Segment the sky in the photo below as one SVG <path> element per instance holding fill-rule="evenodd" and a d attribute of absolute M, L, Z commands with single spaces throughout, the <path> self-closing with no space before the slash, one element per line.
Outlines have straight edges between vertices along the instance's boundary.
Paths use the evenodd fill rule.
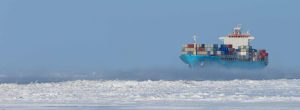
<path fill-rule="evenodd" d="M 198 43 L 223 43 L 217 38 L 232 33 L 232 28 L 238 24 L 242 24 L 243 30 L 249 30 L 256 39 L 252 42 L 253 48 L 265 49 L 269 52 L 270 58 L 270 67 L 278 67 L 296 69 L 300 63 L 297 57 L 300 56 L 299 46 L 300 18 L 299 8 L 300 1 L 296 0 L 185 0 L 0 0 L 0 67 L 1 71 L 6 70 L 55 70 L 93 70 L 121 70 L 142 68 L 187 67 L 179 58 L 181 47 L 184 44 L 192 42 L 192 37 L 195 32 L 198 36 Z"/>

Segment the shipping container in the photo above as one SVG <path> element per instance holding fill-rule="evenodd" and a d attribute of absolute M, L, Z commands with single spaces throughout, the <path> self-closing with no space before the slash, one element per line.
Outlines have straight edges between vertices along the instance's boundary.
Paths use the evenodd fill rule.
<path fill-rule="evenodd" d="M 184 48 L 184 51 L 195 51 L 195 48 Z"/>
<path fill-rule="evenodd" d="M 232 44 L 227 44 L 227 48 L 232 48 Z"/>
<path fill-rule="evenodd" d="M 240 52 L 248 52 L 248 50 L 246 49 L 240 49 Z"/>
<path fill-rule="evenodd" d="M 247 52 L 239 52 L 238 54 L 242 56 L 248 55 L 247 54 Z"/>
<path fill-rule="evenodd" d="M 201 55 L 207 55 L 207 52 L 205 51 L 199 51 L 198 54 Z"/>
<path fill-rule="evenodd" d="M 205 48 L 205 44 L 201 44 L 201 47 L 204 48 Z"/>
<path fill-rule="evenodd" d="M 198 51 L 205 51 L 205 48 L 200 47 L 199 46 Z"/>
<path fill-rule="evenodd" d="M 194 44 L 187 44 L 187 48 L 194 48 Z"/>
<path fill-rule="evenodd" d="M 219 48 L 218 44 L 213 44 L 213 48 Z"/>
<path fill-rule="evenodd" d="M 212 51 L 212 48 L 207 48 L 204 50 L 208 51 Z"/>
<path fill-rule="evenodd" d="M 207 55 L 211 55 L 213 53 L 211 51 L 207 51 Z"/>
<path fill-rule="evenodd" d="M 222 55 L 222 51 L 217 51 L 217 55 Z"/>

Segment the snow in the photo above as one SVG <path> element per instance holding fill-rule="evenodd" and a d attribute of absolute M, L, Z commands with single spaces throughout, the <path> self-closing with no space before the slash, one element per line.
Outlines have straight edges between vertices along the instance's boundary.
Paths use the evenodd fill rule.
<path fill-rule="evenodd" d="M 176 81 L 153 81 L 149 80 L 145 81 L 125 80 L 82 80 L 58 82 L 21 84 L 9 83 L 4 83 L 0 84 L 0 109 L 41 109 L 45 108 L 50 109 L 100 109 L 98 108 L 105 109 L 220 109 L 221 106 L 224 109 L 275 109 L 296 109 L 300 107 L 300 79 L 277 79 L 275 80 L 247 80 L 207 81 L 178 80 Z"/>

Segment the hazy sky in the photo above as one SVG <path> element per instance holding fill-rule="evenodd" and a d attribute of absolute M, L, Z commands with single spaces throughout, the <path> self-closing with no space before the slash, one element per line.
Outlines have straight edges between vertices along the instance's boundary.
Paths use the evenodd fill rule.
<path fill-rule="evenodd" d="M 237 24 L 243 24 L 244 29 L 249 29 L 252 34 L 257 39 L 252 43 L 255 48 L 264 48 L 269 51 L 270 59 L 270 66 L 280 66 L 294 68 L 300 65 L 299 57 L 300 53 L 299 49 L 300 15 L 299 0 L 234 0 L 0 0 L 0 69 L 71 69 L 76 70 L 85 69 L 89 70 L 100 69 L 125 69 L 146 68 L 169 67 L 188 67 L 179 60 L 180 49 L 183 44 L 192 42 L 192 35 L 196 32 L 199 36 L 198 41 L 202 43 L 223 43 L 217 39 L 218 37 L 231 33 L 233 27 Z"/>

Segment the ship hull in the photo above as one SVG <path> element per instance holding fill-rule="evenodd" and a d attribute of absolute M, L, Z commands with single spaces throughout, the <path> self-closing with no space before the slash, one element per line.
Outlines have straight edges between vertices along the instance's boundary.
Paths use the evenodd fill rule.
<path fill-rule="evenodd" d="M 180 57 L 181 60 L 185 63 L 189 65 L 189 67 L 195 68 L 196 67 L 211 67 L 215 66 L 229 68 L 234 68 L 251 69 L 261 69 L 266 67 L 267 65 L 268 64 L 264 61 L 232 61 L 222 60 L 221 57 L 217 56 L 198 55 L 192 55 L 182 54 Z"/>

